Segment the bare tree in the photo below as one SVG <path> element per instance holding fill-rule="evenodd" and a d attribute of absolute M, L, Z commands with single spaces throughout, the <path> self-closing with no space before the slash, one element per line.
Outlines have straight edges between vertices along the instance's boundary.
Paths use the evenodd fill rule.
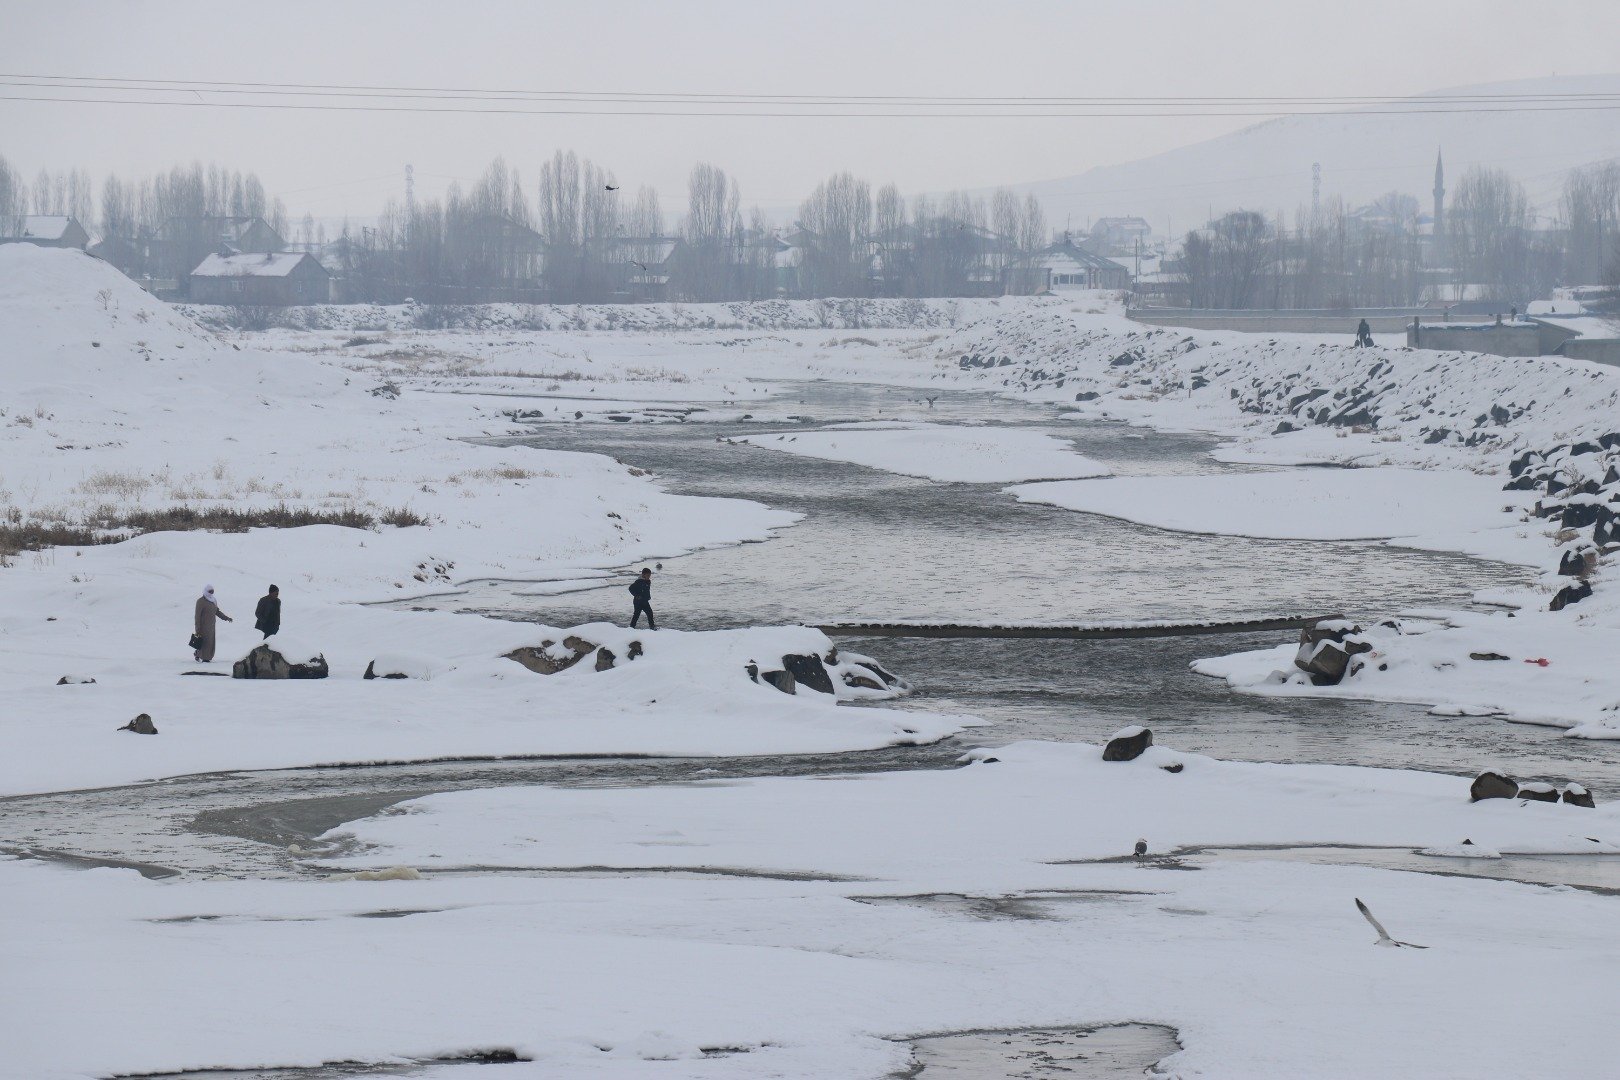
<path fill-rule="evenodd" d="M 1466 283 L 1483 287 L 1492 300 L 1521 300 L 1526 298 L 1529 216 L 1528 203 L 1523 186 L 1504 171 L 1477 166 L 1465 173 L 1458 183 L 1444 222 L 1451 254 Z"/>
<path fill-rule="evenodd" d="M 865 296 L 870 290 L 870 250 L 872 204 L 868 184 L 844 171 L 822 182 L 800 208 L 799 225 L 810 237 L 804 264 L 806 286 L 813 296 Z"/>
<path fill-rule="evenodd" d="M 688 210 L 683 229 L 687 245 L 684 291 L 691 300 L 705 301 L 724 299 L 729 291 L 733 254 L 740 238 L 739 190 L 723 170 L 711 164 L 699 163 L 690 173 L 688 188 Z"/>

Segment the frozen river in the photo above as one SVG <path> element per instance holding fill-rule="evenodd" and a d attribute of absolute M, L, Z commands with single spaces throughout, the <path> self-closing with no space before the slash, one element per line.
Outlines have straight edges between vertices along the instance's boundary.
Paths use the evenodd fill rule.
<path fill-rule="evenodd" d="M 753 498 L 806 516 L 768 543 L 716 549 L 665 561 L 657 577 L 655 605 L 665 626 L 703 628 L 755 623 L 937 622 L 971 624 L 1117 624 L 1148 620 L 1192 623 L 1331 613 L 1374 617 L 1412 606 L 1467 606 L 1474 591 L 1527 581 L 1521 568 L 1374 543 L 1281 541 L 1176 533 L 1014 500 L 997 485 L 946 484 L 728 442 L 781 424 L 544 425 L 530 443 L 607 454 L 652 472 L 678 493 Z M 1486 718 L 1438 718 L 1415 706 L 1245 697 L 1188 670 L 1191 659 L 1289 640 L 1286 632 L 1116 640 L 843 638 L 848 647 L 879 657 L 917 685 L 910 707 L 972 713 L 994 722 L 967 737 L 997 743 L 1019 738 L 1098 741 L 1123 725 L 1149 721 L 1163 743 L 1227 758 L 1366 765 L 1462 772 L 1500 762 L 1524 775 L 1620 791 L 1620 745 L 1560 738 L 1555 730 L 1517 726 Z M 791 403 L 818 423 L 912 417 L 944 422 L 1011 424 L 1073 440 L 1075 449 L 1121 475 L 1218 472 L 1241 468 L 1212 460 L 1213 438 L 1060 420 L 1052 410 L 973 392 L 944 396 L 931 409 L 910 389 L 811 383 L 794 388 Z M 628 616 L 622 578 L 608 585 L 558 596 L 535 596 L 531 587 L 490 582 L 445 603 L 561 625 Z"/>

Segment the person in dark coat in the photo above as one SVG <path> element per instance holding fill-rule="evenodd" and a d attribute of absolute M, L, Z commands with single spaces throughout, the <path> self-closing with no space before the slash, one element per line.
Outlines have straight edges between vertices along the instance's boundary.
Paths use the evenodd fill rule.
<path fill-rule="evenodd" d="M 255 628 L 261 631 L 265 639 L 279 632 L 281 604 L 278 587 L 272 583 L 268 588 L 267 594 L 258 601 L 255 611 L 256 619 Z"/>
<path fill-rule="evenodd" d="M 650 603 L 650 595 L 652 580 L 652 570 L 644 567 L 639 576 L 628 588 L 633 598 L 633 614 L 630 626 L 636 628 L 642 613 L 646 614 L 649 629 L 656 630 L 656 623 Z"/>
<path fill-rule="evenodd" d="M 219 608 L 214 587 L 208 584 L 194 606 L 194 659 L 199 662 L 212 662 L 216 649 L 216 620 L 234 621 Z"/>
<path fill-rule="evenodd" d="M 1370 326 L 1366 319 L 1362 319 L 1358 325 L 1356 337 L 1356 346 L 1361 347 L 1371 347 L 1373 344 Z"/>

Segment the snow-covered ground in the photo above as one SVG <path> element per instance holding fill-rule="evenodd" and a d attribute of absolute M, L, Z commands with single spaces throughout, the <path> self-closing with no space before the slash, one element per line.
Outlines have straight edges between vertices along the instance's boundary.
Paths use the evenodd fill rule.
<path fill-rule="evenodd" d="M 479 755 L 601 752 L 711 754 L 827 751 L 938 739 L 965 721 L 839 707 L 809 690 L 791 698 L 747 679 L 746 662 L 776 669 L 785 653 L 827 654 L 832 644 L 813 630 L 742 630 L 727 634 L 632 634 L 594 626 L 578 633 L 617 652 L 621 669 L 598 674 L 589 662 L 558 676 L 537 676 L 502 656 L 517 647 L 561 640 L 568 630 L 363 605 L 438 591 L 473 578 L 567 579 L 699 548 L 765 538 L 795 517 L 747 500 L 672 496 L 641 471 L 603 457 L 467 440 L 526 431 L 502 415 L 511 405 L 487 394 L 445 393 L 467 360 L 434 348 L 400 357 L 356 357 L 320 337 L 217 336 L 149 296 L 105 264 L 81 254 L 14 245 L 0 248 L 0 366 L 0 504 L 11 525 L 106 530 L 179 506 L 207 512 L 363 514 L 378 521 L 368 529 L 326 524 L 229 532 L 156 531 L 113 544 L 68 543 L 9 556 L 0 577 L 0 736 L 20 751 L 0 758 L 0 793 L 127 782 L 200 770 Z M 252 628 L 254 604 L 271 582 L 281 589 L 284 633 L 327 657 L 332 679 L 258 684 L 183 673 L 224 673 L 261 638 Z M 728 394 L 712 348 L 691 375 L 647 366 L 644 343 L 624 334 L 604 380 L 645 379 L 719 400 Z M 228 616 L 213 665 L 192 663 L 186 647 L 195 599 L 212 583 Z M 362 682 L 367 663 L 387 653 L 423 657 L 433 679 Z M 160 731 L 155 739 L 115 730 L 145 712 Z M 557 373 L 558 355 L 528 352 L 528 364 Z M 624 658 L 631 639 L 644 643 L 643 659 Z M 384 524 L 398 510 L 423 524 Z M 64 677 L 97 681 L 57 686 Z"/>
<path fill-rule="evenodd" d="M 1613 1035 L 1602 1019 L 1620 963 L 1608 895 L 1267 856 L 1173 855 L 1180 845 L 1355 843 L 1431 849 L 1437 872 L 1498 852 L 1618 851 L 1614 810 L 1496 801 L 1470 805 L 1462 779 L 1349 768 L 1236 765 L 1156 747 L 1134 763 L 1102 763 L 1097 747 L 1016 744 L 957 771 L 744 781 L 635 790 L 512 790 L 435 795 L 345 830 L 367 845 L 361 854 L 327 860 L 336 881 L 149 883 L 133 873 L 0 862 L 0 937 L 27 975 L 0 988 L 1 1016 L 30 1015 L 36 1035 L 7 1065 L 34 1080 L 239 1064 L 398 1060 L 511 1049 L 530 1062 L 479 1068 L 490 1077 L 891 1077 L 907 1068 L 909 1036 L 945 1030 L 1138 1022 L 1174 1025 L 1183 1048 L 1159 1066 L 1175 1077 L 1475 1076 L 1498 1070 L 1540 1076 L 1552 1052 L 1562 1072 L 1603 1076 L 1612 1061 Z M 1396 938 L 1425 948 L 1383 948 L 1353 904 L 1360 897 Z M 348 881 L 343 870 L 411 867 L 421 880 Z M 1522 983 L 1534 971 L 1556 988 L 1530 993 Z M 1129 855 L 1138 836 L 1148 839 L 1147 859 Z M 140 996 L 163 1008 L 130 1009 Z"/>
<path fill-rule="evenodd" d="M 1064 301 L 944 302 L 849 318 L 823 307 L 595 310 L 467 314 L 447 330 L 409 313 L 322 310 L 325 329 L 214 334 L 85 255 L 0 246 L 0 528 L 54 530 L 59 542 L 6 557 L 0 580 L 0 794 L 115 785 L 203 770 L 530 754 L 765 754 L 869 748 L 972 736 L 973 718 L 848 704 L 882 697 L 816 629 L 756 626 L 701 633 L 535 625 L 377 605 L 488 578 L 525 580 L 539 592 L 695 549 L 767 538 L 794 517 L 754 501 L 673 496 L 640 470 L 604 457 L 503 444 L 532 422 L 783 421 L 758 445 L 937 479 L 1033 484 L 1016 493 L 1170 528 L 1280 536 L 1369 537 L 1547 564 L 1546 584 L 1499 615 L 1433 612 L 1372 630 L 1378 661 L 1335 688 L 1289 675 L 1293 645 L 1199 664 L 1244 692 L 1384 697 L 1565 726 L 1592 737 L 1620 731 L 1619 621 L 1593 525 L 1533 516 L 1538 491 L 1502 492 L 1510 456 L 1575 443 L 1536 461 L 1582 488 L 1563 500 L 1605 501 L 1616 445 L 1586 450 L 1615 416 L 1620 374 L 1575 364 L 1151 331 Z M 299 860 L 315 880 L 143 880 L 133 872 L 0 858 L 0 1077 L 52 1080 L 148 1071 L 424 1059 L 512 1049 L 532 1061 L 478 1067 L 492 1077 L 887 1077 L 908 1069 L 910 1036 L 952 1030 L 1143 1021 L 1174 1026 L 1183 1047 L 1161 1070 L 1185 1077 L 1476 1076 L 1486 1072 L 1604 1074 L 1615 1054 L 1604 1011 L 1620 962 L 1607 894 L 1390 869 L 1375 851 L 1340 850 L 1324 866 L 1280 852 L 1176 850 L 1254 845 L 1376 845 L 1440 873 L 1521 859 L 1604 868 L 1620 853 L 1615 807 L 1468 799 L 1467 778 L 1365 769 L 1228 763 L 1159 746 L 1132 764 L 1103 763 L 1093 746 L 1024 743 L 966 754 L 962 770 L 714 782 L 614 790 L 514 789 L 437 794 L 343 826 Z M 893 383 L 919 393 L 984 388 L 1070 406 L 1075 415 L 1229 434 L 1223 456 L 1271 471 L 1118 479 L 1045 433 L 920 422 L 815 428 L 780 382 L 816 378 Z M 330 679 L 262 682 L 212 678 L 253 646 L 252 604 L 272 580 L 282 588 L 285 651 L 326 656 Z M 213 583 L 228 614 L 212 666 L 187 659 L 192 601 Z M 783 693 L 746 673 L 827 656 L 836 693 Z M 1590 550 L 1593 597 L 1550 613 L 1561 558 Z M 243 532 L 162 529 L 173 508 L 242 515 Z M 1357 896 L 1399 937 L 1427 949 L 1377 949 Z M 506 657 L 525 648 L 581 662 L 548 676 Z M 401 865 L 407 880 L 354 880 L 351 873 Z M 146 712 L 157 736 L 116 730 Z M 409 678 L 364 680 L 372 660 Z M 1299 461 L 1363 467 L 1276 472 Z"/>

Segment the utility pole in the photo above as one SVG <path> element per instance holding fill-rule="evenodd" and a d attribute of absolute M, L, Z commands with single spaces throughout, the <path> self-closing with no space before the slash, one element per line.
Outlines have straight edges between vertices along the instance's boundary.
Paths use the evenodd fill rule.
<path fill-rule="evenodd" d="M 414 216 L 415 207 L 414 188 L 414 166 L 408 163 L 405 167 L 405 201 L 408 215 Z"/>
<path fill-rule="evenodd" d="M 1321 166 L 1319 162 L 1315 162 L 1312 166 L 1312 211 L 1313 217 L 1319 216 L 1320 208 L 1321 178 Z"/>

